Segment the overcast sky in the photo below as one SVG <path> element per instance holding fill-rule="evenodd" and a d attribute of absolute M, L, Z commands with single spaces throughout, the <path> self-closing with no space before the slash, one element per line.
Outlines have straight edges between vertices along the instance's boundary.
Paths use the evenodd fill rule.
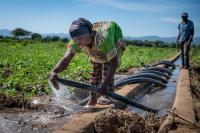
<path fill-rule="evenodd" d="M 129 36 L 137 36 L 156 35 L 164 37 L 176 36 L 178 31 L 177 27 L 179 22 L 181 21 L 181 12 L 188 12 L 189 18 L 194 22 L 195 28 L 195 36 L 200 36 L 200 0 L 0 0 L 0 29 L 7 29 L 12 30 L 15 28 L 20 27 L 24 28 L 33 32 L 44 33 L 60 33 L 58 32 L 68 33 L 69 27 L 72 21 L 80 17 L 85 17 L 93 23 L 97 21 L 114 21 L 118 23 L 122 29 L 124 35 Z"/>

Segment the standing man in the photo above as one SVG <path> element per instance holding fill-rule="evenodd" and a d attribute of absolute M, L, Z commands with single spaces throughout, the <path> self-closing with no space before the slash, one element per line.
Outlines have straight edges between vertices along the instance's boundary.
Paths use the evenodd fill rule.
<path fill-rule="evenodd" d="M 177 39 L 177 44 L 179 43 L 181 44 L 181 48 L 182 64 L 182 68 L 187 69 L 189 68 L 189 57 L 190 45 L 192 41 L 194 33 L 194 25 L 192 21 L 188 19 L 188 13 L 184 12 L 183 14 L 182 12 L 182 22 L 178 25 L 179 33 Z"/>

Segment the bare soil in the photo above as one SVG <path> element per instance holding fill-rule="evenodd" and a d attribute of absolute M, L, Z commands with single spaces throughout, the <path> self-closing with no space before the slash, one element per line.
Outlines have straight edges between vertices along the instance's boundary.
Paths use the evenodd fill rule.
<path fill-rule="evenodd" d="M 8 96 L 4 94 L 0 93 L 0 107 L 6 107 L 11 108 L 18 107 L 22 107 L 23 102 L 25 104 L 27 104 L 28 100 L 29 99 L 24 99 L 23 101 L 23 97 L 21 95 L 9 96 Z"/>
<path fill-rule="evenodd" d="M 161 123 L 161 119 L 160 119 L 156 116 L 154 114 L 150 114 L 145 118 L 135 113 L 117 109 L 107 109 L 98 115 L 95 119 L 94 126 L 95 124 L 95 129 L 97 133 L 138 133 L 150 133 L 157 132 L 159 127 Z"/>

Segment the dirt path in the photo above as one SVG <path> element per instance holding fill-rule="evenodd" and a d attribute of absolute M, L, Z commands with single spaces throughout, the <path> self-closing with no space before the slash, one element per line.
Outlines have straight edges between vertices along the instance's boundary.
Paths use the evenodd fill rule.
<path fill-rule="evenodd" d="M 154 114 L 150 114 L 144 118 L 136 113 L 131 112 L 122 110 L 114 109 L 107 109 L 102 112 L 95 118 L 94 125 L 95 129 L 97 133 L 106 133 L 104 132 L 111 133 L 150 133 L 157 132 L 161 123 L 161 119 L 160 119 L 156 116 Z"/>

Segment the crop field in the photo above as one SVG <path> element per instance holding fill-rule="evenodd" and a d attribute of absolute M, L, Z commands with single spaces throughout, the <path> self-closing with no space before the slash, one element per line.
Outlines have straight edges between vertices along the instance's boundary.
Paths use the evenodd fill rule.
<path fill-rule="evenodd" d="M 52 93 L 49 87 L 47 78 L 48 74 L 67 50 L 66 44 L 62 42 L 37 42 L 37 41 L 33 43 L 18 42 L 14 43 L 0 42 L 0 77 L 1 91 L 9 95 L 14 95 L 17 90 L 25 90 L 25 94 L 31 96 L 36 95 L 42 92 L 48 94 Z M 133 46 L 127 46 L 122 57 L 121 61 L 121 65 L 118 69 L 117 73 L 125 72 L 129 69 L 133 67 L 141 67 L 147 64 L 155 62 L 161 60 L 167 59 L 175 55 L 178 51 L 174 48 L 145 47 Z M 84 52 L 79 52 L 81 53 L 77 53 L 68 67 L 64 72 L 60 73 L 60 76 L 64 76 L 66 78 L 75 80 L 88 82 L 90 76 L 91 66 L 90 61 L 88 57 Z M 196 58 L 199 59 L 200 55 Z"/>
<path fill-rule="evenodd" d="M 195 47 L 193 48 L 192 49 L 192 53 L 191 51 L 192 57 L 193 62 L 197 64 L 199 67 L 200 65 L 200 47 Z"/>

